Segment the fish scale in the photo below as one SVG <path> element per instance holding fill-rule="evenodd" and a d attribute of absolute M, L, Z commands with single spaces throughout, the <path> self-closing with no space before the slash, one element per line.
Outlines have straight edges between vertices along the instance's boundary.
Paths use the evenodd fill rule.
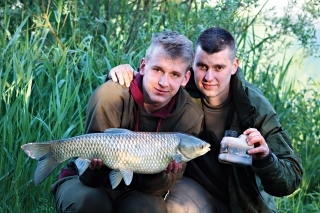
<path fill-rule="evenodd" d="M 173 152 L 179 142 L 178 138 L 173 134 L 166 135 L 165 140 L 159 135 L 155 135 L 142 133 L 126 134 L 126 140 L 123 139 L 123 133 L 115 134 L 109 137 L 108 134 L 94 133 L 89 135 L 79 136 L 70 139 L 66 139 L 58 143 L 53 143 L 52 146 L 53 154 L 58 162 L 62 162 L 74 156 L 82 157 L 87 159 L 100 158 L 103 160 L 104 164 L 113 169 L 121 167 L 125 168 L 129 166 L 138 173 L 145 173 L 150 174 L 158 172 L 164 169 L 162 165 L 167 164 L 172 160 L 164 153 Z M 142 139 L 138 143 L 131 143 L 137 137 Z M 74 149 L 74 143 L 77 144 L 78 149 Z M 147 150 L 147 153 L 142 151 Z M 113 142 L 117 140 L 117 143 Z M 134 134 L 139 134 L 138 136 Z"/>
<path fill-rule="evenodd" d="M 144 132 L 133 132 L 129 130 L 112 128 L 107 130 L 103 133 L 94 133 L 77 136 L 67 139 L 37 143 L 29 143 L 22 146 L 22 148 L 30 157 L 38 160 L 38 165 L 34 175 L 34 182 L 36 186 L 43 181 L 61 162 L 73 157 L 78 157 L 76 163 L 80 175 L 89 167 L 90 163 L 93 158 L 100 158 L 104 164 L 113 170 L 110 174 L 110 180 L 113 188 L 117 186 L 123 177 L 126 184 L 130 184 L 133 173 L 148 174 L 152 174 L 160 172 L 164 170 L 172 160 L 179 162 L 186 162 L 204 154 L 209 151 L 209 144 L 193 136 L 181 133 L 166 133 Z"/>

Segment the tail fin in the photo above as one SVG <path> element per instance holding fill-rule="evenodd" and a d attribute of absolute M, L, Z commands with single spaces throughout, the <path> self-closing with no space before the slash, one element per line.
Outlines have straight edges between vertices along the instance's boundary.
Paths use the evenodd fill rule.
<path fill-rule="evenodd" d="M 51 148 L 50 143 L 30 143 L 26 144 L 21 146 L 23 147 L 21 147 L 28 156 L 34 159 L 38 160 L 38 164 L 34 174 L 34 183 L 36 186 L 43 182 L 45 178 L 47 178 L 52 172 L 60 163 L 54 159 L 51 152 Z"/>

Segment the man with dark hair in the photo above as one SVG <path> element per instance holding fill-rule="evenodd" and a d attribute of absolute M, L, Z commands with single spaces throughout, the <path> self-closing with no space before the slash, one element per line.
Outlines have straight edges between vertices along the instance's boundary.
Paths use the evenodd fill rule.
<path fill-rule="evenodd" d="M 136 131 L 161 132 L 181 132 L 195 135 L 199 134 L 203 117 L 203 113 L 200 107 L 191 100 L 187 93 L 181 86 L 185 86 L 190 77 L 190 67 L 193 56 L 192 41 L 176 32 L 166 31 L 153 37 L 150 45 L 146 52 L 146 56 L 140 62 L 140 71 L 131 84 L 129 89 L 112 81 L 108 81 L 96 89 L 91 96 L 87 107 L 86 128 L 86 133 L 102 132 L 109 128 L 123 128 Z M 122 182 L 113 190 L 110 183 L 109 176 L 111 169 L 102 164 L 101 159 L 93 159 L 89 168 L 79 177 L 73 161 L 69 162 L 67 166 L 61 171 L 60 179 L 51 187 L 56 203 L 56 209 L 58 213 L 67 212 L 122 212 L 139 213 L 144 212 L 161 213 L 166 212 L 166 206 L 163 198 L 171 187 L 182 175 L 182 163 L 171 162 L 165 171 L 155 174 L 134 174 L 131 184 L 127 186 Z"/>
<path fill-rule="evenodd" d="M 228 31 L 218 27 L 213 27 L 204 31 L 197 40 L 193 68 L 194 81 L 190 81 L 185 88 L 197 103 L 201 104 L 204 114 L 203 128 L 199 136 L 211 144 L 211 151 L 204 155 L 188 163 L 184 176 L 171 188 L 166 200 L 168 212 L 218 212 L 223 213 L 232 212 L 236 213 L 261 212 L 265 213 L 278 212 L 274 201 L 273 196 L 284 196 L 293 193 L 298 187 L 302 179 L 303 171 L 300 156 L 294 153 L 288 134 L 280 125 L 278 116 L 272 106 L 259 89 L 247 82 L 238 64 L 234 39 Z M 220 144 L 226 130 L 235 131 L 237 135 L 243 134 L 247 135 L 246 144 L 255 146 L 244 154 L 252 155 L 252 165 L 239 166 L 238 164 L 226 164 L 218 160 L 221 149 Z M 119 67 L 109 75 L 114 76 L 122 72 Z"/>

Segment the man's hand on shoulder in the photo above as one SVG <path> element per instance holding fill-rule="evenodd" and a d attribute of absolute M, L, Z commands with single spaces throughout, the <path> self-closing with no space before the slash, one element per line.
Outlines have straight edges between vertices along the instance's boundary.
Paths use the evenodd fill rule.
<path fill-rule="evenodd" d="M 108 78 L 115 82 L 119 82 L 120 85 L 124 85 L 125 84 L 128 88 L 130 85 L 131 81 L 132 81 L 135 74 L 135 72 L 133 68 L 128 64 L 122 64 L 124 65 L 120 65 L 113 68 L 109 71 Z"/>

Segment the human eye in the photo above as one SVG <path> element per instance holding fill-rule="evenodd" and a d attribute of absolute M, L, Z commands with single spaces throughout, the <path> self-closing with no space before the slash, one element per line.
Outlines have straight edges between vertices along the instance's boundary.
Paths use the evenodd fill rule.
<path fill-rule="evenodd" d="M 224 66 L 218 65 L 214 68 L 218 71 L 222 71 L 224 68 Z"/>
<path fill-rule="evenodd" d="M 207 70 L 207 66 L 206 66 L 203 64 L 199 64 L 201 63 L 197 64 L 197 68 L 201 70 Z"/>
<path fill-rule="evenodd" d="M 176 72 L 172 73 L 172 76 L 175 77 L 180 77 L 182 75 L 179 73 L 174 73 Z"/>
<path fill-rule="evenodd" d="M 162 70 L 158 67 L 153 67 L 152 70 L 156 72 L 161 72 Z"/>

